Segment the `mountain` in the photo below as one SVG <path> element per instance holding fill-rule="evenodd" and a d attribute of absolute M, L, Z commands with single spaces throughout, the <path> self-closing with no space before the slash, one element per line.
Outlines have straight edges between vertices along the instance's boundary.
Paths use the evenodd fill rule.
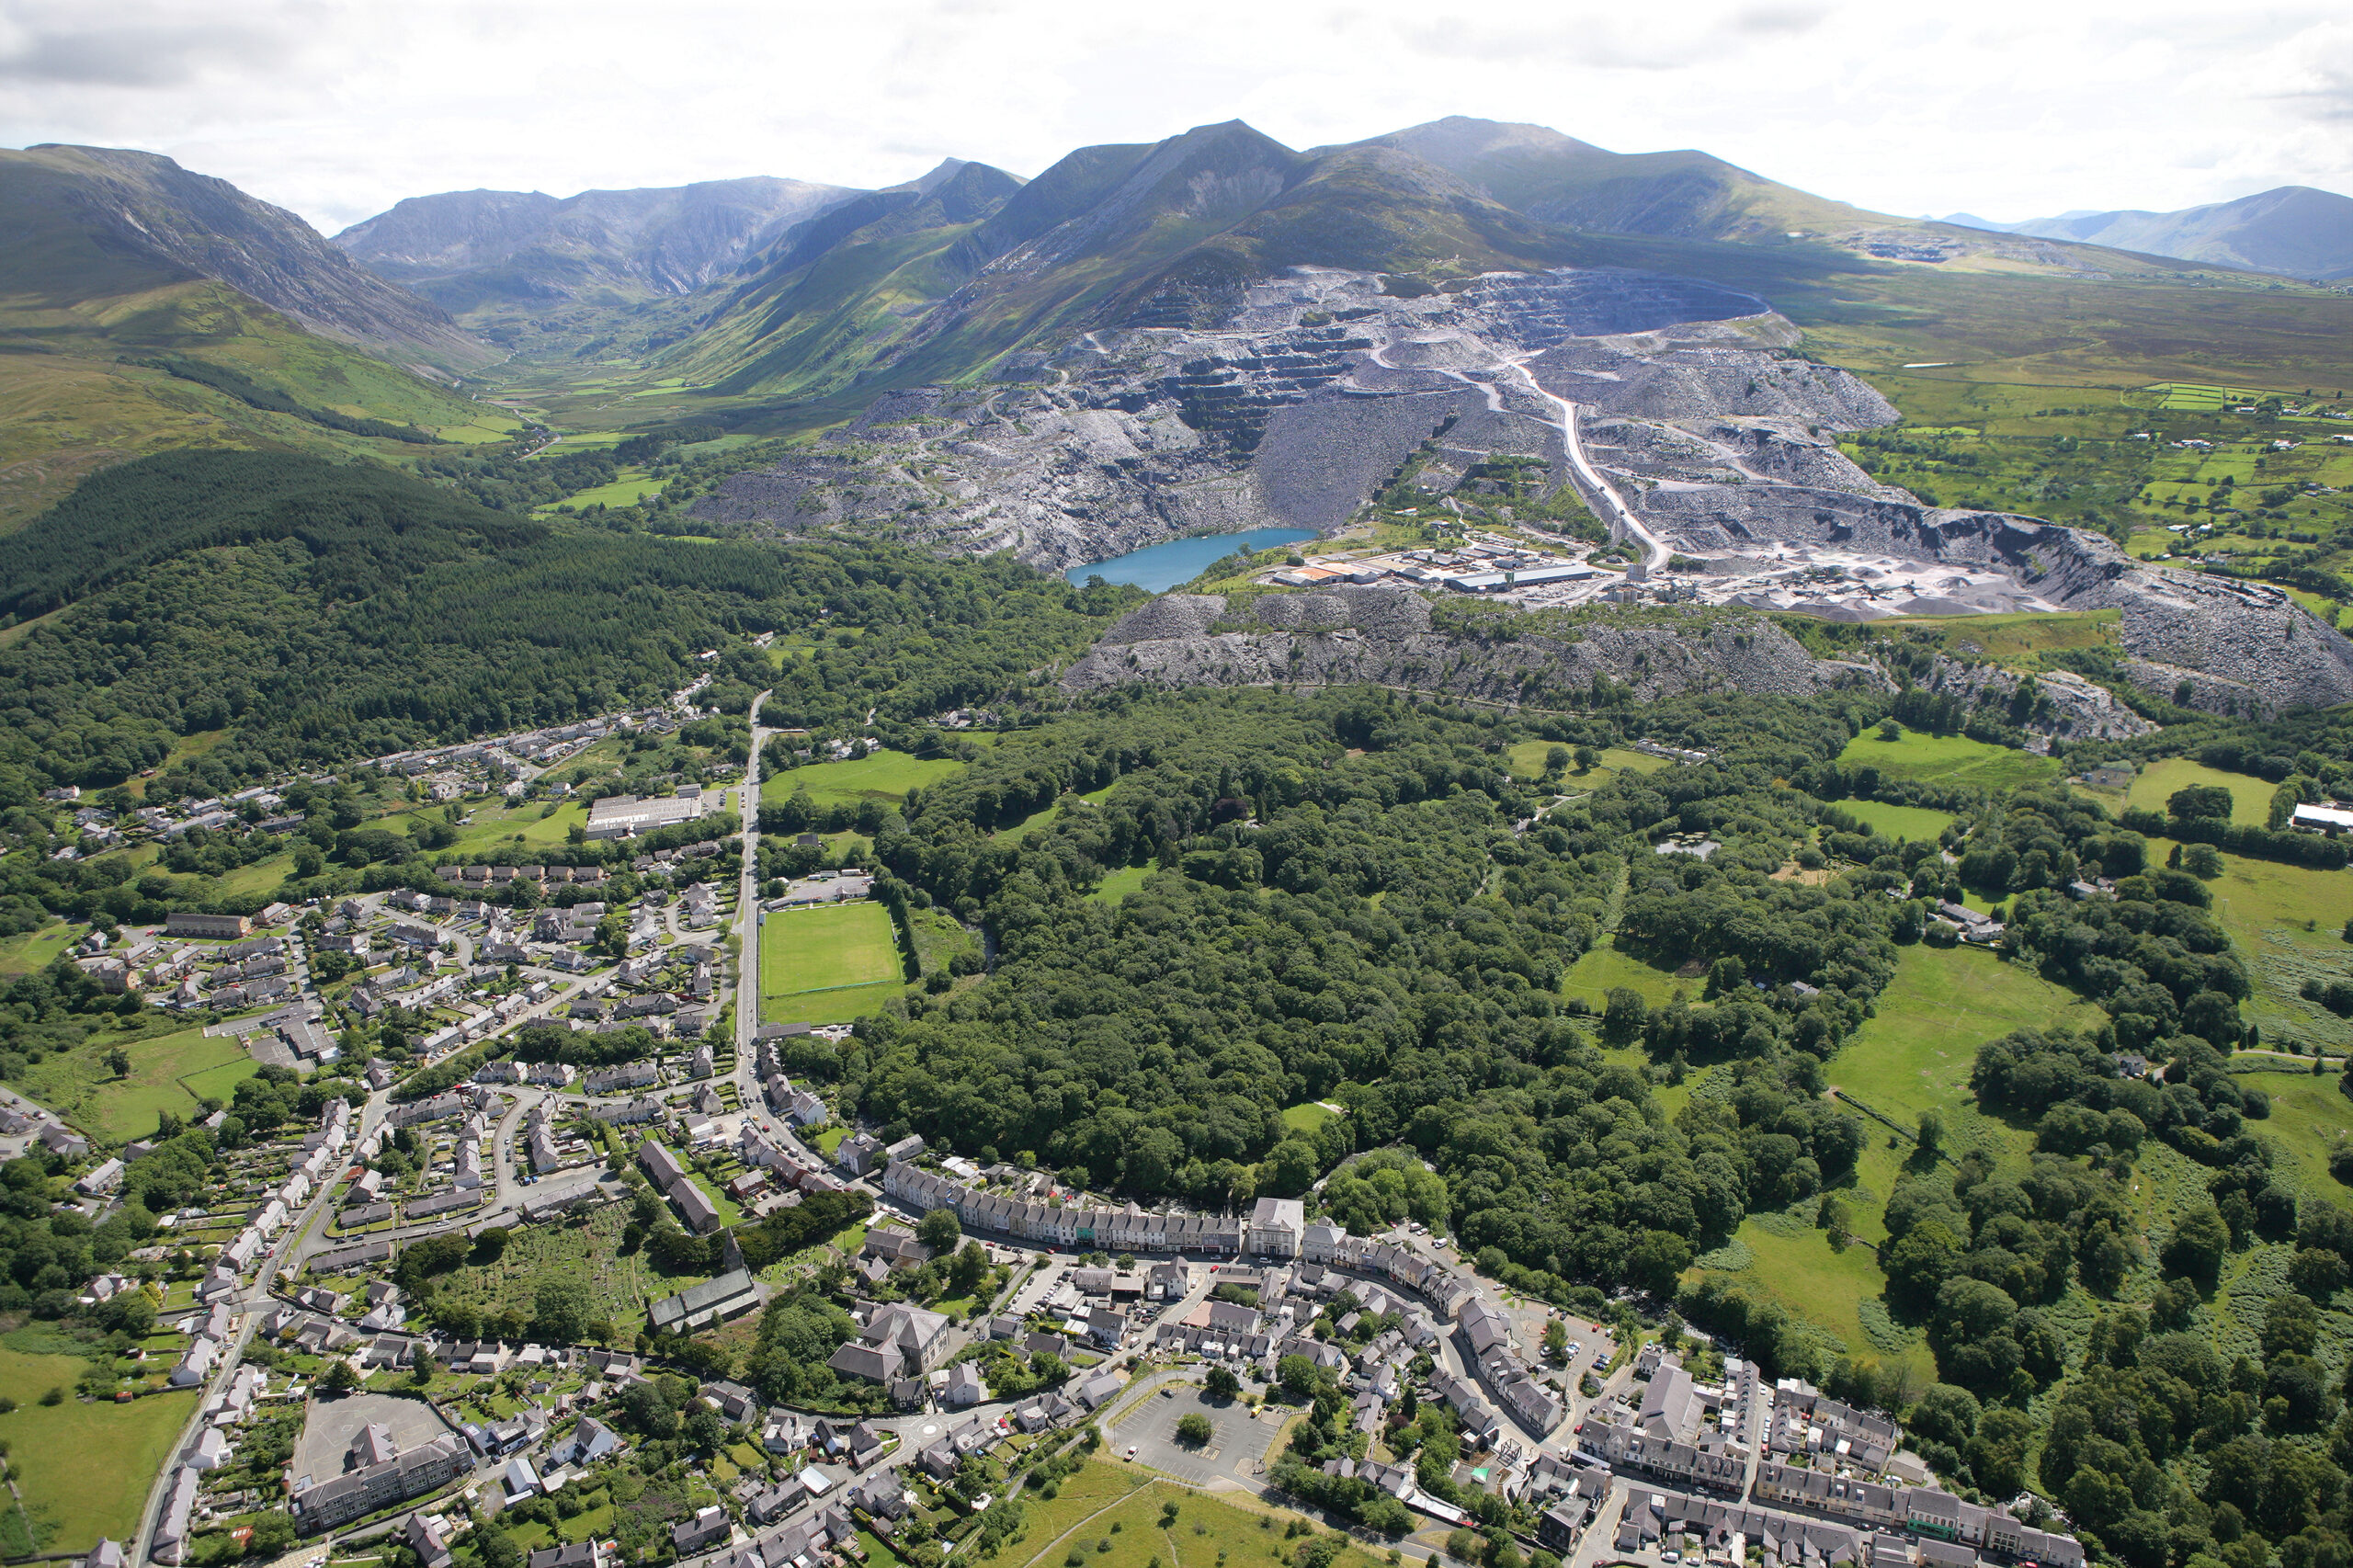
<path fill-rule="evenodd" d="M 437 306 L 358 267 L 293 215 L 153 153 L 48 145 L 0 153 L 0 533 L 23 523 L 90 472 L 150 453 L 184 447 L 232 447 L 406 462 L 448 442 L 502 441 L 519 423 L 442 384 L 494 355 Z"/>
<path fill-rule="evenodd" d="M 1588 231 L 1751 244 L 1802 239 L 1829 243 L 1876 258 L 1938 263 L 1972 262 L 2069 268 L 2070 259 L 2041 245 L 1987 237 L 1982 225 L 1942 223 L 1873 212 L 1778 183 L 1706 153 L 1689 149 L 1642 153 L 1618 153 L 1541 127 L 1456 116 L 1371 139 L 1365 145 L 1391 147 L 1451 172 L 1493 200 L 1537 221 Z"/>
<path fill-rule="evenodd" d="M 20 151 L 0 151 L 0 295 L 14 303 L 54 306 L 201 278 L 222 283 L 321 334 L 386 353 L 449 367 L 479 364 L 491 356 L 439 308 L 355 265 L 292 213 L 254 199 L 225 181 L 188 171 L 167 157 L 131 150 L 44 144 Z"/>
<path fill-rule="evenodd" d="M 2353 198 L 2304 186 L 2287 186 L 2234 200 L 2166 212 L 2131 210 L 2079 212 L 2009 225 L 2009 232 L 2323 281 L 2353 278 Z"/>
<path fill-rule="evenodd" d="M 756 176 L 666 187 L 585 191 L 563 199 L 537 192 L 474 190 L 411 198 L 335 235 L 332 243 L 356 262 L 384 278 L 404 283 L 460 314 L 497 302 L 570 300 L 598 290 L 627 297 L 690 293 L 731 275 L 744 259 L 801 220 L 859 193 L 843 187 L 784 178 Z"/>
<path fill-rule="evenodd" d="M 968 165 L 926 197 L 861 197 L 790 231 L 698 333 L 658 363 L 662 371 L 727 394 L 790 399 L 968 377 L 1006 358 L 1110 323 L 1186 323 L 1232 303 L 1249 281 L 1302 264 L 1470 277 L 1480 271 L 1611 259 L 1587 242 L 1483 196 L 1462 178 L 1406 151 L 1368 143 L 1301 153 L 1235 120 L 1197 128 L 1157 143 L 1082 147 L 1025 185 L 982 165 Z"/>

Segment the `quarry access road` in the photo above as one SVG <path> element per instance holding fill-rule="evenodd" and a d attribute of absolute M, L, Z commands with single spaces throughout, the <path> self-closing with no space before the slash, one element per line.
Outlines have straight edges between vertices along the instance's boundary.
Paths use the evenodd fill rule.
<path fill-rule="evenodd" d="M 1521 360 L 1512 360 L 1508 371 L 1555 410 L 1567 460 L 1589 500 L 1597 496 L 1603 504 L 1604 520 L 1610 525 L 1614 538 L 1636 540 L 1643 550 L 1644 574 L 1664 571 L 1670 555 L 1668 548 L 1643 526 L 1586 454 L 1579 430 L 1578 405 L 1543 388 Z"/>

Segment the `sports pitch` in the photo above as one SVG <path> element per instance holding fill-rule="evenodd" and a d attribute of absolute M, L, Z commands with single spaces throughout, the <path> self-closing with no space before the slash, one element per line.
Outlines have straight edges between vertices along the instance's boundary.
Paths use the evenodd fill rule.
<path fill-rule="evenodd" d="M 768 913 L 763 916 L 758 950 L 762 1022 L 843 1023 L 871 1012 L 904 984 L 904 970 L 890 915 L 880 903 L 858 903 Z"/>

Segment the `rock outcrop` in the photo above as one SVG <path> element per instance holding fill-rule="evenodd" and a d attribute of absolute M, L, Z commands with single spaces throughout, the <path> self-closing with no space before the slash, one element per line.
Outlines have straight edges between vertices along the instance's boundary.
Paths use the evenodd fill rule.
<path fill-rule="evenodd" d="M 1577 628 L 1574 636 L 1518 631 L 1506 638 L 1443 629 L 1427 601 L 1408 589 L 1370 586 L 1256 598 L 1229 615 L 1223 597 L 1167 595 L 1125 618 L 1062 676 L 1063 687 L 1075 693 L 1122 685 L 1383 685 L 1492 701 L 1542 706 L 1588 698 L 1598 679 L 1629 687 L 1638 702 L 1723 689 L 1800 696 L 1845 686 L 1891 690 L 1893 683 L 1876 666 L 1818 659 L 1771 621 L 1710 617 L 1688 626 L 1598 624 Z"/>

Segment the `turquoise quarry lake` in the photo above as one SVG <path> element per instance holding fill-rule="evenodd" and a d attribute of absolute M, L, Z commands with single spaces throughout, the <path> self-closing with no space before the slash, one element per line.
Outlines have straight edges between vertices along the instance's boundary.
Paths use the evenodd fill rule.
<path fill-rule="evenodd" d="M 1162 593 L 1196 576 L 1208 565 L 1239 549 L 1258 550 L 1315 539 L 1313 531 L 1292 528 L 1263 528 L 1234 534 L 1196 537 L 1165 541 L 1116 558 L 1071 568 L 1065 577 L 1074 584 L 1082 585 L 1091 576 L 1099 576 L 1110 583 L 1134 585 L 1154 593 Z"/>

